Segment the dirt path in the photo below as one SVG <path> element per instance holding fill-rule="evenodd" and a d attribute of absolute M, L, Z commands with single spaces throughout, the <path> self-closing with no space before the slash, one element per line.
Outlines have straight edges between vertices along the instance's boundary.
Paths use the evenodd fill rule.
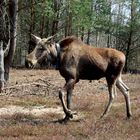
<path fill-rule="evenodd" d="M 6 106 L 2 108 L 0 108 L 0 117 L 4 116 L 8 116 L 10 117 L 16 114 L 31 115 L 35 116 L 36 117 L 40 116 L 45 114 L 45 115 L 49 113 L 62 114 L 63 114 L 63 111 L 61 107 L 53 108 L 48 108 L 44 106 L 40 106 L 26 107 L 12 105 L 10 106 Z"/>

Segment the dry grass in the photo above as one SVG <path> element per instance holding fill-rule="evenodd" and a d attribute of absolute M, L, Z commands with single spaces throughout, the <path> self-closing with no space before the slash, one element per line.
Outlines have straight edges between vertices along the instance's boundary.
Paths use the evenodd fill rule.
<path fill-rule="evenodd" d="M 47 107 L 52 107 L 56 105 L 57 104 L 59 104 L 58 99 L 59 98 L 50 97 L 46 96 L 48 97 L 40 96 L 34 96 L 30 95 L 32 96 L 18 97 L 11 97 L 7 96 L 9 97 L 4 96 L 0 97 L 0 107 L 6 106 L 9 105 L 25 106 L 35 106 L 39 105 L 37 106 L 43 105 L 47 105 Z M 52 102 L 49 101 L 52 100 Z"/>
<path fill-rule="evenodd" d="M 89 84 L 88 81 L 82 81 L 76 85 L 75 92 L 73 99 L 73 110 L 77 111 L 79 118 L 72 120 L 66 124 L 60 124 L 58 120 L 62 119 L 63 115 L 55 113 L 44 114 L 39 116 L 35 116 L 31 114 L 16 113 L 11 116 L 6 115 L 0 116 L 0 139 L 3 140 L 94 140 L 131 140 L 139 140 L 140 136 L 140 96 L 139 92 L 140 88 L 140 75 L 124 75 L 123 78 L 125 82 L 130 88 L 132 107 L 133 118 L 129 120 L 126 119 L 125 105 L 123 96 L 118 91 L 118 97 L 114 102 L 110 112 L 107 117 L 103 119 L 99 119 L 106 105 L 108 100 L 108 96 L 104 81 L 101 81 L 101 84 L 95 81 Z M 45 97 L 36 93 L 35 95 L 17 96 L 9 96 L 11 95 L 0 96 L 0 107 L 3 107 L 9 105 L 23 106 L 27 107 L 40 106 L 54 107 L 61 106 L 58 97 L 51 94 Z M 56 71 L 48 71 L 44 73 L 46 73 L 48 77 L 52 78 L 52 83 L 55 84 L 60 82 L 60 86 L 64 84 L 64 82 Z M 40 78 L 40 75 L 45 71 L 32 71 L 32 79 L 28 79 L 28 81 L 37 80 L 35 79 Z M 16 78 L 16 70 L 12 70 L 12 75 L 15 75 L 14 81 L 18 80 L 22 83 L 22 79 L 18 79 L 18 73 Z M 24 78 L 26 73 L 31 75 L 28 70 L 27 72 L 20 70 L 20 72 Z M 35 73 L 39 74 L 39 77 L 35 76 L 34 78 Z M 59 79 L 54 81 L 55 77 Z"/>

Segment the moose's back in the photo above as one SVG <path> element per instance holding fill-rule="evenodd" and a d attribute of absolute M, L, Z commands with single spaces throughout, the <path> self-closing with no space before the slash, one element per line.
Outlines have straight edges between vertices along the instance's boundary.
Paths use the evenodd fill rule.
<path fill-rule="evenodd" d="M 110 74 L 114 76 L 116 75 L 116 77 L 123 67 L 125 63 L 125 57 L 123 53 L 114 49 L 108 48 L 98 48 L 92 47 L 83 43 L 83 42 L 74 37 L 70 37 L 65 39 L 60 42 L 61 51 L 60 56 L 60 71 L 61 75 L 65 77 L 70 76 L 73 78 L 80 79 L 91 79 L 89 80 L 99 79 L 103 77 L 106 77 L 106 75 Z M 69 73 L 69 75 L 65 75 L 65 73 Z"/>

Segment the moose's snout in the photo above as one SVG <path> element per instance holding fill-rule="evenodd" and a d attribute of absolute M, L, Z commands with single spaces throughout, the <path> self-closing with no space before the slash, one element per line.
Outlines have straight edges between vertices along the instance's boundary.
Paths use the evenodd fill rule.
<path fill-rule="evenodd" d="M 27 55 L 26 58 L 25 63 L 26 61 L 26 67 L 31 68 L 32 68 L 36 67 L 37 63 L 37 60 L 32 58 L 30 55 Z"/>

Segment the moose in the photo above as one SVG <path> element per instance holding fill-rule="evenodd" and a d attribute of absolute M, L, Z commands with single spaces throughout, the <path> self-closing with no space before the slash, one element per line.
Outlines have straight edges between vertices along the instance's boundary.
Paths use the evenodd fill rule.
<path fill-rule="evenodd" d="M 26 56 L 26 59 L 28 63 L 34 67 L 45 59 L 47 60 L 48 59 L 54 62 L 55 61 L 58 65 L 58 69 L 62 77 L 64 77 L 64 78 L 66 82 L 63 88 L 59 90 L 59 98 L 60 98 L 65 116 L 64 120 L 67 121 L 72 118 L 73 118 L 73 114 L 71 110 L 71 103 L 73 90 L 75 85 L 80 79 L 85 80 L 97 80 L 104 77 L 106 78 L 108 88 L 109 96 L 109 101 L 101 117 L 102 117 L 106 116 L 110 109 L 116 93 L 116 87 L 119 89 L 124 96 L 126 104 L 126 108 L 127 118 L 129 118 L 132 116 L 131 109 L 129 90 L 129 89 L 122 80 L 121 76 L 123 68 L 125 64 L 125 55 L 121 52 L 115 49 L 109 48 L 102 48 L 92 47 L 84 43 L 79 39 L 77 37 L 71 36 L 61 40 L 59 43 L 52 43 L 49 41 L 51 37 L 42 39 L 38 36 L 32 35 L 32 39 L 36 44 L 36 46 L 32 52 Z M 66 100 L 65 102 L 64 95 L 65 91 L 67 92 Z"/>

